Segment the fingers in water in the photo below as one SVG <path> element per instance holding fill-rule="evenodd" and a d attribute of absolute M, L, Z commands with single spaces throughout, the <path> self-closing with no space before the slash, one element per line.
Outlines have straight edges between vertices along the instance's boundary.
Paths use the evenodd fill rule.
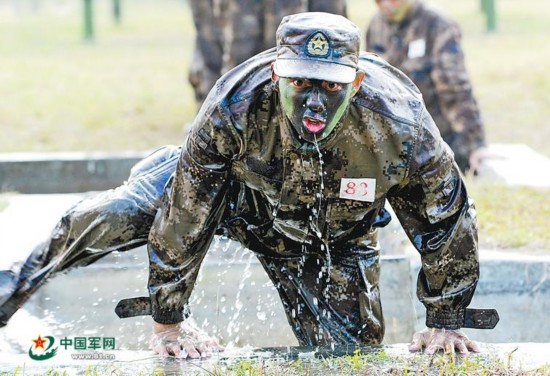
<path fill-rule="evenodd" d="M 465 340 L 466 346 L 470 351 L 475 352 L 481 352 L 481 350 L 478 344 L 477 343 L 466 338 L 466 342 Z"/>
<path fill-rule="evenodd" d="M 182 348 L 186 351 L 188 357 L 193 359 L 197 359 L 201 357 L 201 355 L 197 349 L 194 343 L 190 339 L 186 338 L 182 340 L 181 344 Z"/>
<path fill-rule="evenodd" d="M 169 356 L 169 355 L 168 351 L 164 345 L 159 345 L 154 348 L 154 351 L 161 356 Z"/>
<path fill-rule="evenodd" d="M 174 356 L 175 357 L 180 357 L 182 352 L 181 347 L 178 343 L 173 342 L 166 345 L 166 347 L 168 350 L 169 354 Z"/>
<path fill-rule="evenodd" d="M 422 335 L 418 334 L 413 337 L 413 340 L 409 347 L 409 351 L 414 352 L 420 351 L 424 346 L 424 339 Z"/>
<path fill-rule="evenodd" d="M 439 350 L 440 346 L 435 345 L 431 345 L 427 347 L 425 351 L 425 354 L 430 355 L 432 355 Z"/>
<path fill-rule="evenodd" d="M 467 348 L 466 344 L 462 341 L 457 341 L 456 346 L 457 350 L 462 354 L 469 354 L 468 348 Z"/>

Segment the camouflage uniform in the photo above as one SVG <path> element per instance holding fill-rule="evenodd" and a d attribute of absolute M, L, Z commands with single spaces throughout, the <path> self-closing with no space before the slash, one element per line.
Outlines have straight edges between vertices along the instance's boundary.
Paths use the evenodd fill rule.
<path fill-rule="evenodd" d="M 421 91 L 427 108 L 441 132 L 443 138 L 451 147 L 455 154 L 455 158 L 462 170 L 467 169 L 469 156 L 471 152 L 485 145 L 483 126 L 478 107 L 472 93 L 472 87 L 466 69 L 460 42 L 461 35 L 459 27 L 456 23 L 420 2 L 415 1 L 405 18 L 400 23 L 390 23 L 379 13 L 374 16 L 369 25 L 366 37 L 366 49 L 382 57 L 408 75 Z"/>
<path fill-rule="evenodd" d="M 465 307 L 469 304 L 478 279 L 475 212 L 449 148 L 442 140 L 415 87 L 405 76 L 374 55 L 362 53 L 359 66 L 367 75 L 343 118 L 331 135 L 317 145 L 299 142 L 279 106 L 277 86 L 271 81 L 271 64 L 275 59 L 276 51 L 270 50 L 251 59 L 219 80 L 198 115 L 180 157 L 175 175 L 168 184 L 170 194 L 165 195 L 149 237 L 150 274 L 149 287 L 154 321 L 166 324 L 181 322 L 189 314 L 188 301 L 202 261 L 217 229 L 223 228 L 227 234 L 255 252 L 278 291 L 294 333 L 302 345 L 357 343 L 372 344 L 382 341 L 384 325 L 379 296 L 379 251 L 375 230 L 390 220 L 384 209 L 385 199 L 389 200 L 414 245 L 421 254 L 423 267 L 418 279 L 418 296 L 427 308 L 427 323 L 430 327 L 461 328 Z M 371 197 L 365 201 L 342 198 L 342 190 L 356 191 Z M 362 178 L 355 182 L 344 178 Z"/>
<path fill-rule="evenodd" d="M 319 11 L 343 15 L 346 13 L 346 0 L 191 0 L 190 3 L 196 30 L 195 47 L 189 72 L 189 81 L 193 87 L 196 101 L 201 104 L 219 77 L 230 69 L 256 54 L 275 46 L 275 32 L 283 16 L 306 11 Z"/>

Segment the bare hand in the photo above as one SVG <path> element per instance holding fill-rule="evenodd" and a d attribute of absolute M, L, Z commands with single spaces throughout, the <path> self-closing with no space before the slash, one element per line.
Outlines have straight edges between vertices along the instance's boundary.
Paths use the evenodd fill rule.
<path fill-rule="evenodd" d="M 197 327 L 191 319 L 187 320 L 178 324 L 169 324 L 171 325 L 160 324 L 155 322 L 153 326 L 153 334 L 151 340 L 151 345 L 154 351 L 160 355 L 165 356 L 174 356 L 178 358 L 191 358 L 210 357 L 213 352 L 223 351 L 224 347 L 220 345 L 217 339 L 209 336 L 201 329 Z"/>
<path fill-rule="evenodd" d="M 466 335 L 461 330 L 452 330 L 429 328 L 427 328 L 422 331 L 414 334 L 412 342 L 409 346 L 409 351 L 414 352 L 419 351 L 423 348 L 425 348 L 425 354 L 431 355 L 440 350 L 450 353 L 454 353 L 455 350 L 462 354 L 468 354 L 470 351 L 475 352 L 479 352 L 480 350 L 479 346 L 474 342 L 468 339 Z"/>
<path fill-rule="evenodd" d="M 490 155 L 485 147 L 482 147 L 472 151 L 469 157 L 469 168 L 472 173 L 477 173 L 479 172 L 484 159 L 485 159 L 491 156 Z"/>

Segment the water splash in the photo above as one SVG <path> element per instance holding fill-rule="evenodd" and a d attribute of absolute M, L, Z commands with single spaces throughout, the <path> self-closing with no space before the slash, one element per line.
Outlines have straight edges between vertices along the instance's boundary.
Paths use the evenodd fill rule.
<path fill-rule="evenodd" d="M 317 216 L 316 233 L 317 236 L 322 243 L 321 246 L 321 251 L 326 254 L 326 258 L 325 267 L 320 270 L 326 272 L 325 287 L 323 291 L 323 296 L 328 300 L 328 292 L 330 285 L 330 273 L 332 266 L 332 261 L 329 247 L 328 242 L 324 239 L 320 230 L 319 222 L 319 216 Z M 318 200 L 318 206 L 317 213 L 321 214 L 322 207 L 324 187 L 324 174 L 325 176 L 323 165 L 324 165 L 323 156 L 319 146 L 318 141 L 314 133 L 314 145 L 317 151 L 319 159 L 319 177 L 320 175 L 319 191 L 316 195 L 316 199 Z"/>

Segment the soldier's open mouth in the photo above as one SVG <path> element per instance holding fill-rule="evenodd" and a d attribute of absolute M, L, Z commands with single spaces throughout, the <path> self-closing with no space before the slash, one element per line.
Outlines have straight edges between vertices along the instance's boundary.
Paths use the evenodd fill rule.
<path fill-rule="evenodd" d="M 303 119 L 303 124 L 306 129 L 310 132 L 315 134 L 320 132 L 324 129 L 326 125 L 325 121 L 307 116 L 306 115 Z"/>

